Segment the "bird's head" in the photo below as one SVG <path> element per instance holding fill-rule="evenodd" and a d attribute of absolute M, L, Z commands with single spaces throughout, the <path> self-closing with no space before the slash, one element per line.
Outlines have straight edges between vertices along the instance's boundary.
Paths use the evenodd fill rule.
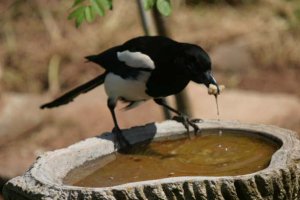
<path fill-rule="evenodd" d="M 211 67 L 211 61 L 209 55 L 200 47 L 196 45 L 183 43 L 184 51 L 184 55 L 185 53 L 184 59 L 185 67 L 187 67 L 188 73 L 190 75 L 190 79 L 195 82 L 200 84 L 204 84 L 207 88 L 211 84 L 215 85 L 217 87 L 218 93 L 219 95 L 220 91 L 220 90 L 216 80 L 215 79 L 212 74 Z"/>

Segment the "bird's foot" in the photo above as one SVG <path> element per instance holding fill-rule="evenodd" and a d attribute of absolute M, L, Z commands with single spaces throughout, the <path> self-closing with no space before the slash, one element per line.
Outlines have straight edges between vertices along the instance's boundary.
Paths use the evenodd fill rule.
<path fill-rule="evenodd" d="M 173 120 L 175 120 L 182 123 L 186 129 L 187 131 L 187 135 L 188 133 L 189 138 L 193 138 L 197 133 L 201 131 L 197 124 L 195 123 L 198 123 L 204 120 L 200 119 L 189 119 L 189 117 L 185 115 L 178 115 L 180 116 L 175 116 L 174 115 Z M 192 126 L 194 130 L 194 135 L 191 134 L 189 128 L 189 126 Z"/>
<path fill-rule="evenodd" d="M 121 130 L 122 129 L 120 129 L 116 127 L 115 128 L 114 127 L 112 131 L 115 135 L 115 140 L 116 138 L 115 145 L 115 149 L 120 149 L 126 147 L 131 147 L 131 145 L 128 141 L 124 136 Z"/>

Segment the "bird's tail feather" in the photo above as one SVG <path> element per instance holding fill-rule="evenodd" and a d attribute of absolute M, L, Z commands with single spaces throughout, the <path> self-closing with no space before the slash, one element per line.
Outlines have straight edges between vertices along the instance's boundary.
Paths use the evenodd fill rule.
<path fill-rule="evenodd" d="M 60 97 L 48 103 L 44 104 L 39 107 L 42 109 L 47 108 L 51 108 L 60 106 L 66 104 L 70 102 L 79 95 L 87 92 L 104 83 L 106 73 L 104 73 L 100 75 L 84 84 L 77 87 L 70 91 L 66 93 Z"/>

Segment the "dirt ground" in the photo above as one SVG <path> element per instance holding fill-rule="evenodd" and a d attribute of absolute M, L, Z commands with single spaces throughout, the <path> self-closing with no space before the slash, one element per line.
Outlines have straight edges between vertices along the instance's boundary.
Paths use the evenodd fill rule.
<path fill-rule="evenodd" d="M 100 52 L 109 47 L 121 43 L 130 38 L 143 34 L 137 15 L 132 15 L 137 8 L 133 1 L 119 1 L 115 3 L 114 11 L 108 13 L 105 17 L 90 25 L 85 24 L 77 30 L 66 18 L 69 4 L 66 0 L 57 7 L 58 1 L 45 1 L 46 7 L 36 1 L 14 4 L 9 1 L 1 1 L 0 8 L 2 28 L 0 28 L 0 126 L 0 185 L 8 179 L 25 172 L 38 155 L 47 151 L 65 147 L 80 140 L 111 130 L 113 124 L 106 106 L 106 98 L 102 87 L 77 99 L 74 103 L 58 109 L 42 111 L 38 108 L 40 104 L 57 96 L 63 92 L 101 73 L 102 69 L 91 63 L 85 63 L 83 57 L 87 55 Z M 221 119 L 232 120 L 254 123 L 262 123 L 280 126 L 300 133 L 300 93 L 298 79 L 300 72 L 300 31 L 298 22 L 293 14 L 298 5 L 296 0 L 288 2 L 262 0 L 255 4 L 250 4 L 233 7 L 226 5 L 201 5 L 197 7 L 188 7 L 181 3 L 174 3 L 173 16 L 165 19 L 171 35 L 174 39 L 198 44 L 208 51 L 212 59 L 215 76 L 220 83 L 225 84 L 227 88 L 220 98 Z M 164 120 L 162 110 L 152 102 L 148 102 L 136 109 L 126 112 L 117 111 L 121 126 L 125 128 L 151 122 Z M 187 88 L 191 99 L 190 104 L 194 108 L 193 116 L 207 119 L 216 118 L 214 98 L 208 97 L 204 88 L 192 85 Z M 48 69 L 58 67 L 59 73 L 48 79 Z M 256 110 L 262 111 L 259 115 Z"/>

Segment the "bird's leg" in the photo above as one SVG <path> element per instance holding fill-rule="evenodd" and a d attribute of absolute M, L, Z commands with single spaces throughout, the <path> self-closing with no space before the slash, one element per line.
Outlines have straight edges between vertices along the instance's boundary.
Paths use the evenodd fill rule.
<path fill-rule="evenodd" d="M 191 125 L 192 126 L 194 130 L 194 134 L 198 134 L 196 133 L 201 130 L 199 128 L 196 124 L 196 123 L 201 121 L 201 119 L 189 119 L 189 117 L 188 116 L 173 108 L 166 104 L 167 103 L 163 100 L 165 99 L 158 98 L 153 100 L 157 103 L 157 104 L 162 106 L 173 112 L 177 114 L 179 116 L 175 116 L 173 119 L 182 123 L 185 127 L 190 138 L 191 138 L 191 136 L 189 130 L 189 125 Z"/>
<path fill-rule="evenodd" d="M 129 142 L 127 140 L 123 135 L 121 129 L 119 127 L 116 117 L 115 112 L 114 110 L 116 105 L 116 101 L 113 99 L 108 98 L 107 104 L 112 116 L 114 124 L 114 128 L 113 128 L 112 132 L 116 134 L 116 136 L 115 134 L 117 142 L 120 146 L 120 147 L 124 146 L 127 147 L 131 146 Z M 116 148 L 117 148 L 116 144 L 115 147 Z"/>

